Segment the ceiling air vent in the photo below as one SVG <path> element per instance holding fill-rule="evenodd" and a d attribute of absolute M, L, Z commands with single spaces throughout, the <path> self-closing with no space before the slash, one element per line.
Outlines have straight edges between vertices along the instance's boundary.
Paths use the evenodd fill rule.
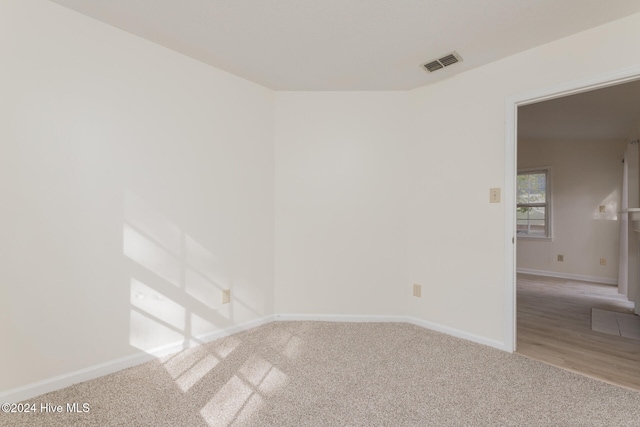
<path fill-rule="evenodd" d="M 424 65 L 424 68 L 431 72 L 435 71 L 444 67 L 439 61 L 435 60 Z"/>
<path fill-rule="evenodd" d="M 437 70 L 448 66 L 458 62 L 462 61 L 462 58 L 455 52 L 453 52 L 440 58 L 427 63 L 423 65 L 423 68 L 430 72 L 432 72 Z"/>

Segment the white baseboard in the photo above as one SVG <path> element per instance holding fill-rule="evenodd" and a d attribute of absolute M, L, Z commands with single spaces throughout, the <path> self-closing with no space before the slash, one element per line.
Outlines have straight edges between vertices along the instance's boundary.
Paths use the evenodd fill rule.
<path fill-rule="evenodd" d="M 359 322 L 378 323 L 389 322 L 408 323 L 418 326 L 477 343 L 485 345 L 509 352 L 504 342 L 488 339 L 484 337 L 466 332 L 439 324 L 419 319 L 411 316 L 389 315 L 384 316 L 372 315 L 337 315 L 315 314 L 280 314 L 275 316 L 275 320 L 288 321 L 314 321 L 337 322 Z"/>
<path fill-rule="evenodd" d="M 408 316 L 409 317 L 405 317 L 405 322 L 428 329 L 443 333 L 452 336 L 488 346 L 501 350 L 511 352 L 506 346 L 504 342 L 490 339 L 443 325 Z"/>
<path fill-rule="evenodd" d="M 240 332 L 274 321 L 309 321 L 387 323 L 391 322 L 408 323 L 470 341 L 507 351 L 504 343 L 452 328 L 412 317 L 396 315 L 338 315 L 316 314 L 280 314 L 267 316 L 197 337 L 192 341 L 174 343 L 150 350 L 146 352 L 141 352 L 44 380 L 16 388 L 0 393 L 0 403 L 12 403 L 26 400 L 82 382 L 90 380 L 150 361 L 154 359 Z"/>
<path fill-rule="evenodd" d="M 243 331 L 251 329 L 258 326 L 273 322 L 275 319 L 275 315 L 268 315 L 237 325 L 232 326 L 221 330 L 199 336 L 197 338 L 204 343 L 210 342 L 224 337 L 236 334 Z"/>
<path fill-rule="evenodd" d="M 386 315 L 341 315 L 319 314 L 279 314 L 275 316 L 275 320 L 280 321 L 313 321 L 336 322 L 356 322 L 371 323 L 406 322 L 406 316 Z"/>
<path fill-rule="evenodd" d="M 574 274 L 557 272 L 540 270 L 528 269 L 522 268 L 518 268 L 515 270 L 519 273 L 535 275 L 548 277 L 552 277 L 582 281 L 606 284 L 617 286 L 618 284 L 618 280 L 613 278 L 608 278 L 592 276 Z"/>
<path fill-rule="evenodd" d="M 29 384 L 0 393 L 0 403 L 13 403 L 22 401 L 76 384 L 106 375 L 156 359 L 160 357 L 205 343 L 274 321 L 274 316 L 270 315 L 217 331 L 199 336 L 188 342 L 181 341 L 135 354 L 92 366 L 65 374 Z"/>

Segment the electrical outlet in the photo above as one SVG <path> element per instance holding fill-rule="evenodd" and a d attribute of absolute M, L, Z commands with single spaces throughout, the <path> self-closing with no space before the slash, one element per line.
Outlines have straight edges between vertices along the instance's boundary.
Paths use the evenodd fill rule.
<path fill-rule="evenodd" d="M 421 297 L 421 285 L 417 284 L 414 284 L 413 287 L 413 296 L 416 297 Z"/>
<path fill-rule="evenodd" d="M 230 303 L 230 290 L 228 289 L 222 291 L 222 304 L 225 304 Z"/>
<path fill-rule="evenodd" d="M 501 197 L 501 189 L 499 188 L 491 188 L 490 191 L 490 203 L 500 203 Z"/>
<path fill-rule="evenodd" d="M 559 262 L 563 262 L 564 260 L 564 255 L 560 254 L 558 254 L 557 257 L 557 261 Z"/>
<path fill-rule="evenodd" d="M 605 258 L 600 258 L 600 265 L 602 266 L 606 266 L 607 264 L 607 259 Z"/>
<path fill-rule="evenodd" d="M 601 213 L 605 213 L 606 209 L 604 205 L 600 205 L 599 208 L 599 212 Z"/>

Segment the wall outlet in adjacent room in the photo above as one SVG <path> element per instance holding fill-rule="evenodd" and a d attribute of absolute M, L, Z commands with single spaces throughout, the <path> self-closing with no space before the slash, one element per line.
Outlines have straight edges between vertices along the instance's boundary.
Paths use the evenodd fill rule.
<path fill-rule="evenodd" d="M 602 266 L 606 266 L 607 264 L 607 259 L 605 258 L 600 258 L 600 265 Z"/>
<path fill-rule="evenodd" d="M 225 304 L 230 303 L 230 290 L 228 289 L 222 291 L 222 304 Z"/>
<path fill-rule="evenodd" d="M 563 262 L 564 260 L 564 255 L 560 254 L 558 254 L 557 257 L 557 261 L 559 262 Z"/>
<path fill-rule="evenodd" d="M 417 284 L 413 284 L 413 296 L 416 297 L 421 297 L 421 285 Z"/>

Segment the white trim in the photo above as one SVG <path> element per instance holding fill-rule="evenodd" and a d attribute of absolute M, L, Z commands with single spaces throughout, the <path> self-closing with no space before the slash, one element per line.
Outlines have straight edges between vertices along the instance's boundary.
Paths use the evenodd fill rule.
<path fill-rule="evenodd" d="M 178 342 L 162 346 L 145 352 L 141 352 L 78 370 L 72 372 L 29 384 L 0 393 L 0 403 L 13 403 L 23 401 L 43 394 L 70 386 L 74 384 L 90 380 L 116 372 L 134 366 L 151 361 L 157 358 L 205 343 L 268 323 L 274 320 L 274 316 L 266 316 L 214 332 L 197 336 L 195 340 L 187 342 Z"/>
<path fill-rule="evenodd" d="M 405 322 L 418 326 L 438 332 L 477 343 L 489 346 L 500 350 L 509 351 L 504 342 L 501 342 L 453 328 L 436 323 L 431 322 L 412 317 L 406 317 Z"/>
<path fill-rule="evenodd" d="M 567 82 L 548 88 L 542 88 L 508 98 L 514 106 L 522 106 L 572 95 L 612 86 L 633 81 L 640 79 L 640 66 L 633 66 L 616 71 L 602 74 L 579 80 Z"/>
<path fill-rule="evenodd" d="M 142 352 L 133 355 L 127 356 L 110 361 L 85 368 L 29 384 L 0 393 L 0 401 L 10 403 L 20 402 L 43 394 L 70 386 L 74 384 L 90 380 L 150 361 L 155 358 L 153 355 Z"/>
<path fill-rule="evenodd" d="M 269 315 L 226 328 L 213 332 L 197 336 L 198 341 L 202 341 L 204 344 L 224 337 L 232 335 L 260 326 L 273 322 L 275 319 L 275 315 Z M 191 347 L 194 347 L 201 344 L 196 344 Z"/>
<path fill-rule="evenodd" d="M 504 196 L 505 204 L 505 253 L 504 274 L 505 278 L 504 299 L 504 344 L 507 351 L 513 352 L 516 348 L 516 294 L 515 290 L 516 276 L 515 266 L 516 262 L 516 194 L 517 160 L 517 108 L 516 101 L 507 99 L 505 105 L 506 118 L 505 123 L 505 192 Z"/>
<path fill-rule="evenodd" d="M 583 275 L 550 271 L 539 270 L 522 268 L 517 268 L 517 273 L 529 274 L 534 275 L 548 277 L 553 277 L 558 278 L 575 280 L 587 282 L 591 282 L 618 286 L 618 280 L 614 278 L 609 278 Z"/>
<path fill-rule="evenodd" d="M 394 322 L 407 323 L 407 316 L 383 315 L 341 315 L 319 314 L 279 314 L 275 316 L 275 321 L 313 321 L 336 322 L 351 322 L 374 323 L 385 323 Z"/>
<path fill-rule="evenodd" d="M 553 238 L 552 237 L 548 237 L 536 236 L 519 234 L 517 235 L 516 236 L 516 241 L 518 240 L 537 241 L 548 242 L 552 242 Z"/>
<path fill-rule="evenodd" d="M 336 322 L 352 322 L 375 323 L 387 323 L 392 322 L 413 324 L 420 327 L 449 335 L 455 337 L 496 348 L 505 351 L 509 351 L 503 342 L 498 341 L 432 322 L 427 321 L 409 316 L 379 315 L 336 315 L 314 314 L 280 314 L 275 316 L 277 321 L 313 321 Z"/>
<path fill-rule="evenodd" d="M 509 97 L 505 101 L 505 196 L 505 309 L 504 316 L 505 346 L 508 351 L 515 351 L 516 347 L 516 251 L 514 243 L 515 231 L 515 187 L 517 160 L 517 107 L 525 105 L 624 83 L 640 79 L 640 67 L 635 66 L 616 71 L 591 77 L 592 78 L 568 82 L 553 87 L 540 89 L 530 92 Z"/>
<path fill-rule="evenodd" d="M 174 343 L 107 362 L 9 390 L 0 394 L 0 402 L 12 403 L 26 400 L 43 394 L 106 375 L 153 360 L 160 357 L 193 347 L 275 321 L 315 321 L 338 322 L 383 323 L 407 323 L 470 341 L 502 350 L 510 351 L 505 343 L 439 324 L 408 316 L 392 315 L 339 315 L 317 314 L 280 314 L 266 316 L 211 333 L 202 335 L 186 343 L 182 342 Z"/>

